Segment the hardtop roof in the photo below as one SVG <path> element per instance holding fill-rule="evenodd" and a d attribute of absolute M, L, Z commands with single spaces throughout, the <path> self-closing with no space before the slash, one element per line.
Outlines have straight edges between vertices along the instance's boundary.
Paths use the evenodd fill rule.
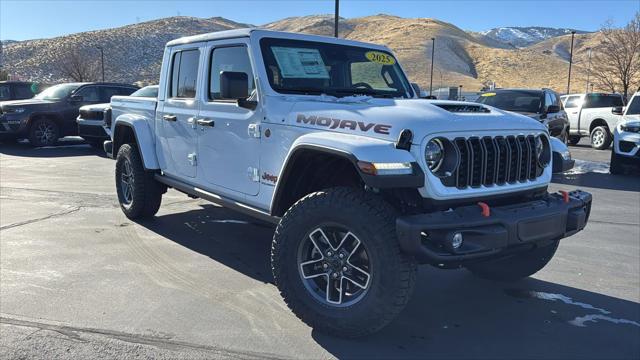
<path fill-rule="evenodd" d="M 390 50 L 385 46 L 376 44 L 325 36 L 288 32 L 277 31 L 255 28 L 243 28 L 241 29 L 228 30 L 178 38 L 168 42 L 166 46 L 168 47 L 198 42 L 247 37 L 256 36 L 267 37 L 288 38 L 302 40 L 324 42 L 363 47 L 375 48 L 388 51 Z"/>

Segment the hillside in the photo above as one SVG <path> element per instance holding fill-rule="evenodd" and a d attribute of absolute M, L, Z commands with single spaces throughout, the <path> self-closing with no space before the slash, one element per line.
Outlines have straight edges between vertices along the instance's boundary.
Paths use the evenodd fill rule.
<path fill-rule="evenodd" d="M 565 28 L 533 27 L 498 27 L 480 33 L 482 36 L 513 47 L 525 47 L 533 45 L 545 40 L 552 38 L 569 34 L 574 30 L 578 34 L 583 34 L 588 32 Z"/>
<path fill-rule="evenodd" d="M 566 36 L 551 37 L 528 47 L 517 48 L 494 37 L 465 31 L 452 24 L 433 19 L 423 18 L 410 19 L 382 14 L 360 18 L 340 19 L 340 36 L 350 39 L 387 45 L 395 52 L 410 78 L 424 88 L 428 87 L 431 47 L 431 38 L 436 37 L 434 87 L 463 85 L 467 90 L 478 90 L 484 81 L 495 81 L 498 86 L 547 87 L 563 90 L 566 86 L 567 54 Z M 167 41 L 183 36 L 250 26 L 222 18 L 171 17 L 112 29 L 80 33 L 49 39 L 23 41 L 3 45 L 4 68 L 21 78 L 44 82 L 55 82 L 64 80 L 57 65 L 60 55 L 75 47 L 85 56 L 99 62 L 99 52 L 95 47 L 102 46 L 105 50 L 105 70 L 107 80 L 129 82 L 141 81 L 157 82 L 163 48 Z M 311 16 L 287 18 L 261 26 L 267 29 L 333 36 L 333 15 L 315 15 Z M 575 48 L 580 52 L 582 44 L 592 42 L 596 34 L 580 34 Z M 548 37 L 553 34 L 547 30 Z"/>

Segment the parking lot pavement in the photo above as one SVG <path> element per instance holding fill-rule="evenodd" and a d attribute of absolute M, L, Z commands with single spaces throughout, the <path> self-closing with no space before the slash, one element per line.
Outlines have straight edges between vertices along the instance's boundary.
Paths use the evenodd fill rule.
<path fill-rule="evenodd" d="M 473 358 L 640 358 L 640 183 L 637 176 L 611 176 L 605 172 L 608 153 L 573 147 L 574 158 L 584 161 L 582 170 L 555 177 L 552 190 L 581 188 L 594 194 L 594 204 L 589 226 L 582 232 L 562 242 L 554 260 L 534 277 L 507 285 L 477 279 L 464 270 L 440 270 L 425 266 L 419 269 L 417 291 L 402 315 L 381 333 L 359 340 L 337 339 L 312 331 L 291 314 L 272 283 L 269 255 L 273 227 L 170 190 L 156 219 L 136 224 L 126 219 L 118 208 L 113 186 L 113 162 L 84 144 L 37 149 L 21 144 L 9 146 L 0 143 L 0 358 L 7 358 L 238 358 Z"/>

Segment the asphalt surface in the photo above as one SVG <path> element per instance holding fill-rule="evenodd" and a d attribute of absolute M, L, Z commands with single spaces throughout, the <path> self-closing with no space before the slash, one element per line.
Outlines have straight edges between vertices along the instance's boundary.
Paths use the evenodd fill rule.
<path fill-rule="evenodd" d="M 358 340 L 336 339 L 313 331 L 291 314 L 272 283 L 269 261 L 272 226 L 169 190 L 156 219 L 136 224 L 126 219 L 118 207 L 113 185 L 113 162 L 86 145 L 68 142 L 59 147 L 34 149 L 24 144 L 0 145 L 0 359 L 43 358 L 307 358 L 568 358 L 585 359 L 640 358 L 640 175 L 612 176 L 607 173 L 609 152 L 591 150 L 585 145 L 570 147 L 579 165 L 567 174 L 554 177 L 552 190 L 580 188 L 593 193 L 594 203 L 590 222 L 584 231 L 563 241 L 555 257 L 546 268 L 531 278 L 508 284 L 480 280 L 464 270 L 441 270 L 426 266 L 419 269 L 418 285 L 411 301 L 400 317 L 380 333 Z"/>

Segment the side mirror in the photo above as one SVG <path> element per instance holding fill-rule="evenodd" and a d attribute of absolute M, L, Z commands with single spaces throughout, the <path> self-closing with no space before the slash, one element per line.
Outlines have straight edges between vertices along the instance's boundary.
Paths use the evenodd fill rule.
<path fill-rule="evenodd" d="M 625 110 L 624 107 L 620 106 L 616 106 L 611 109 L 611 113 L 617 115 L 623 115 Z"/>
<path fill-rule="evenodd" d="M 549 106 L 548 106 L 545 112 L 547 114 L 552 113 L 556 113 L 560 111 L 560 107 L 557 105 L 551 105 Z"/>
<path fill-rule="evenodd" d="M 220 74 L 220 95 L 222 99 L 233 100 L 247 99 L 249 95 L 248 92 L 248 77 L 246 73 L 242 72 L 234 72 L 222 71 Z"/>
<path fill-rule="evenodd" d="M 83 102 L 84 99 L 82 95 L 72 95 L 69 100 L 71 102 Z"/>

